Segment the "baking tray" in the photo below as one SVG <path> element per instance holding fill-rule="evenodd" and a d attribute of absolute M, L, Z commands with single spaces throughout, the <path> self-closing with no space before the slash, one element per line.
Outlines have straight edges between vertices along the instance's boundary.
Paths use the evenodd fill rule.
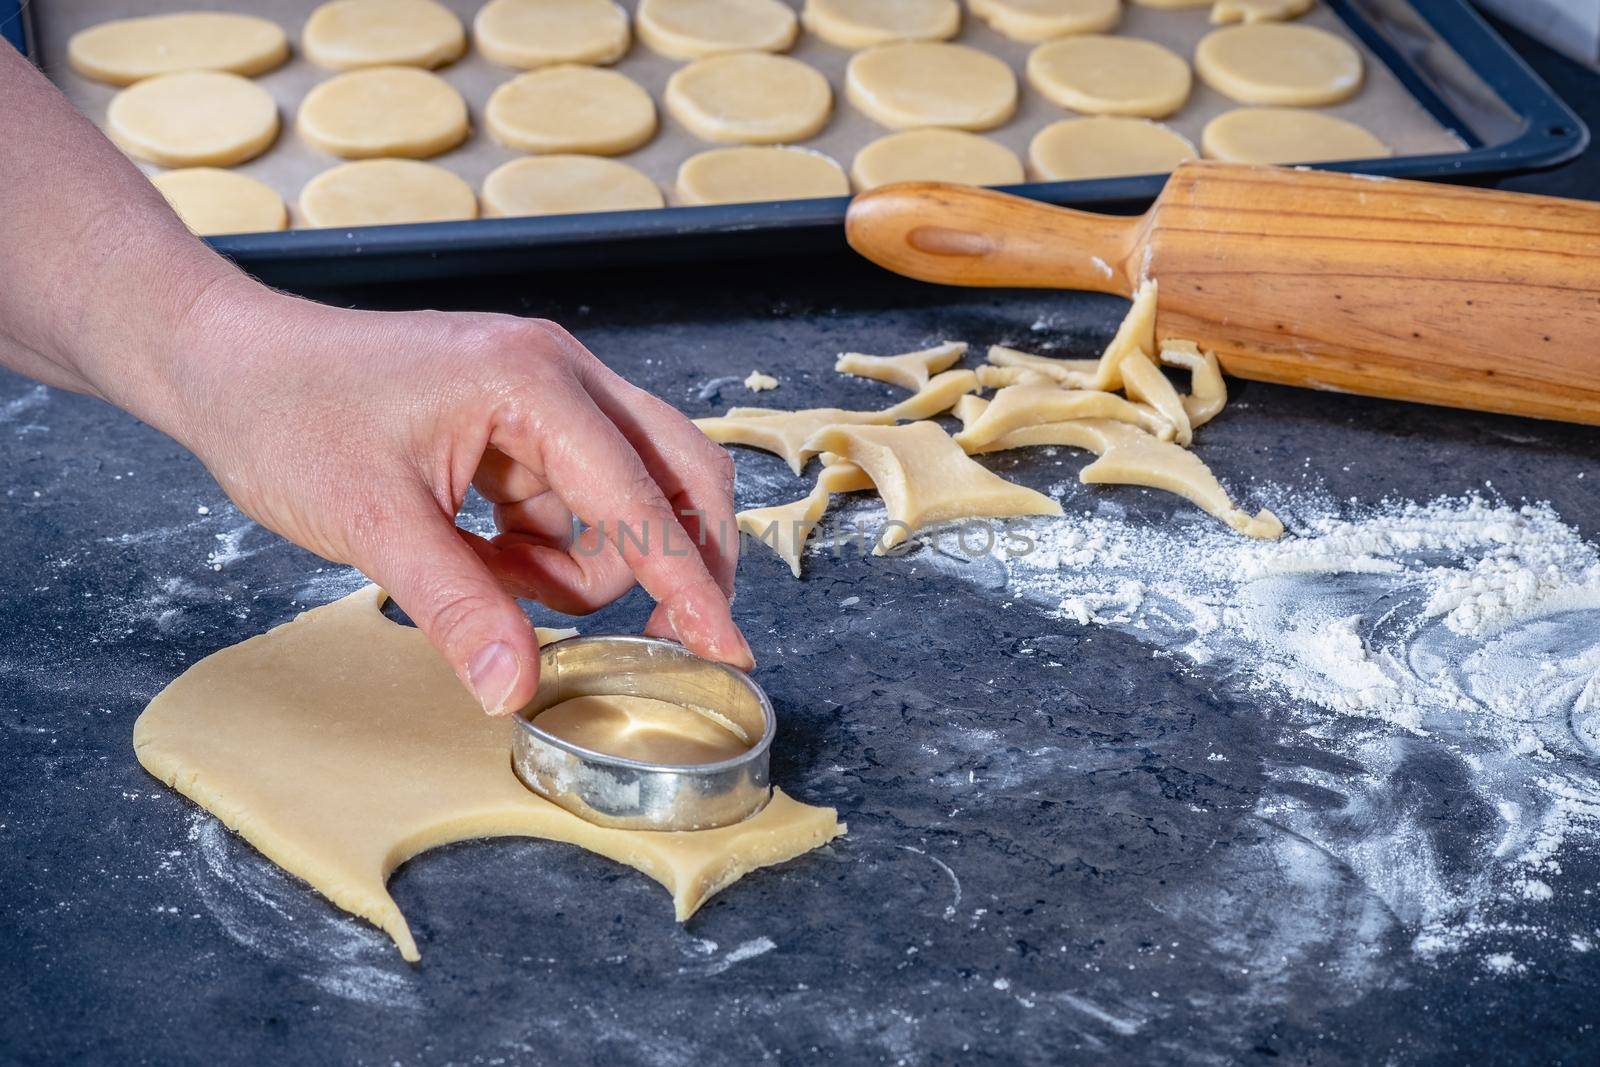
<path fill-rule="evenodd" d="M 1328 166 L 1394 176 L 1470 180 L 1558 163 L 1582 151 L 1589 135 L 1579 120 L 1461 0 L 1323 0 L 1303 21 L 1337 30 L 1364 50 L 1369 82 L 1355 99 L 1327 110 L 1365 125 L 1397 150 L 1392 158 Z M 815 200 L 332 230 L 302 230 L 212 238 L 211 244 L 259 275 L 283 285 L 406 280 L 437 276 L 790 254 L 840 248 L 846 197 Z M 77 77 L 64 62 L 65 40 L 75 28 L 112 17 L 197 7 L 246 9 L 275 18 L 294 38 L 317 0 L 274 0 L 270 5 L 239 0 L 0 0 L 0 26 L 97 122 L 115 90 Z M 839 98 L 835 116 L 821 135 L 805 143 L 847 164 L 857 148 L 884 132 L 842 101 L 843 68 L 850 54 L 803 34 L 793 54 L 824 72 Z M 1159 193 L 1164 175 L 1087 181 L 1026 183 L 1009 189 L 1046 202 L 1111 210 L 1137 210 Z M 301 184 L 338 160 L 313 150 L 287 130 L 276 147 L 240 169 L 280 189 L 291 206 Z M 1128 5 L 1119 32 L 1155 39 L 1188 56 L 1208 26 L 1205 8 L 1174 12 Z M 669 189 L 678 161 L 703 147 L 663 113 L 662 132 L 650 145 L 623 158 Z M 462 92 L 477 115 L 491 88 L 515 74 L 473 53 L 439 72 Z M 1064 114 L 1023 84 L 1018 115 L 990 136 L 1023 155 L 1032 133 Z M 259 80 L 278 100 L 288 127 L 300 97 L 328 73 L 298 57 Z M 516 156 L 477 130 L 465 146 L 436 159 L 476 185 L 498 164 Z M 1234 105 L 1197 81 L 1192 100 L 1167 123 L 1197 142 L 1205 121 Z M 618 66 L 659 98 L 666 79 L 678 65 L 637 44 Z M 1019 71 L 1031 46 L 1005 40 L 968 13 L 959 40 L 1003 57 Z M 444 0 L 469 22 L 479 0 Z"/>

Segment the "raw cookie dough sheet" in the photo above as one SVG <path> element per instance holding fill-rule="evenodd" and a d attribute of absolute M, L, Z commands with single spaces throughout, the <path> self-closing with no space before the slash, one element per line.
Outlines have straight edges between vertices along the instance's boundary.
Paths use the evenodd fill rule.
<path fill-rule="evenodd" d="M 307 180 L 341 161 L 307 145 L 293 129 L 295 111 L 311 88 L 335 74 L 306 60 L 298 44 L 305 20 L 320 0 L 272 0 L 260 3 L 226 0 L 47 0 L 33 8 L 39 50 L 46 72 L 86 114 L 101 125 L 116 88 L 79 77 L 66 62 L 66 42 L 75 31 L 114 18 L 204 8 L 242 11 L 273 19 L 290 35 L 293 51 L 288 64 L 257 79 L 278 101 L 285 130 L 273 149 L 235 169 L 265 182 L 282 193 L 298 226 L 295 200 Z M 1465 144 L 1431 116 L 1390 71 L 1323 2 L 1298 22 L 1334 31 L 1360 49 L 1367 69 L 1365 86 L 1350 102 L 1318 110 L 1356 122 L 1376 134 L 1400 156 L 1460 151 Z M 520 72 L 488 61 L 473 44 L 462 59 L 437 71 L 468 100 L 473 132 L 463 145 L 432 160 L 449 168 L 479 189 L 490 170 L 523 154 L 496 144 L 484 129 L 483 108 L 492 90 Z M 716 146 L 692 137 L 660 106 L 666 81 L 683 63 L 656 55 L 635 35 L 627 55 L 612 67 L 639 82 L 654 97 L 661 115 L 661 132 L 646 146 L 617 158 L 642 170 L 666 191 L 671 204 L 677 167 L 690 155 Z M 857 112 L 844 97 L 844 70 L 852 54 L 802 30 L 790 54 L 824 73 L 836 97 L 833 114 L 823 132 L 801 144 L 830 155 L 848 170 L 856 151 L 890 131 Z M 1022 71 L 1032 45 L 1006 40 L 963 6 L 962 31 L 955 40 L 1000 56 L 1018 73 L 1020 95 L 1017 113 L 1007 124 L 984 133 L 1026 159 L 1029 140 L 1046 124 L 1076 114 L 1049 103 L 1027 84 Z M 1126 3 L 1117 34 L 1145 38 L 1165 45 L 1192 62 L 1195 44 L 1211 29 L 1208 6 L 1165 11 Z M 1197 145 L 1206 122 L 1237 105 L 1197 80 L 1189 102 L 1166 123 Z M 484 0 L 443 0 L 468 25 Z M 631 13 L 637 0 L 621 0 Z"/>

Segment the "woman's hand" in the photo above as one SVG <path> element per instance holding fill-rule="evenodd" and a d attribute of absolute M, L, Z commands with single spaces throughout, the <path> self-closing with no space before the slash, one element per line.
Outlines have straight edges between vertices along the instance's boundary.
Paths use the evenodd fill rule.
<path fill-rule="evenodd" d="M 489 713 L 509 712 L 530 699 L 537 681 L 538 644 L 512 592 L 570 613 L 586 613 L 620 596 L 637 580 L 658 601 L 646 632 L 679 640 L 701 654 L 748 668 L 752 656 L 729 610 L 738 543 L 732 507 L 732 460 L 672 407 L 625 382 L 555 324 L 498 315 L 426 312 L 358 312 L 330 308 L 279 295 L 237 276 L 213 288 L 189 311 L 175 351 L 173 414 L 163 426 L 198 455 L 238 506 L 258 522 L 328 559 L 356 566 L 385 588 L 436 646 Z M 494 504 L 501 535 L 490 542 L 457 529 L 453 520 L 473 482 Z M 588 528 L 574 541 L 574 516 Z"/>

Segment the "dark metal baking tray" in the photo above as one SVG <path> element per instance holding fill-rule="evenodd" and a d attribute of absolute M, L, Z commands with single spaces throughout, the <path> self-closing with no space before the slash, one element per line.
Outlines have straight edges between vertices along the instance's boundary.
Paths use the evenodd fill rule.
<path fill-rule="evenodd" d="M 270 281 L 296 286 L 602 266 L 679 262 L 824 251 L 842 246 L 842 219 L 848 198 L 592 214 L 238 235 L 210 239 L 218 250 Z M 1580 153 L 1589 139 L 1583 123 L 1462 0 L 1322 0 L 1436 121 L 1461 141 L 1462 149 L 1324 166 L 1399 177 L 1469 181 L 1557 164 Z M 1024 183 L 1009 190 L 1049 203 L 1110 210 L 1138 210 L 1161 190 L 1163 175 L 1087 181 Z M 28 0 L 0 0 L 0 32 L 30 55 L 35 55 Z"/>

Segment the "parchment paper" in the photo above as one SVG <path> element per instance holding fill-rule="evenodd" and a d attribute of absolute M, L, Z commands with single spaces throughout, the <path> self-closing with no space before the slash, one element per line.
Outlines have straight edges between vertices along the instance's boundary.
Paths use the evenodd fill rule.
<path fill-rule="evenodd" d="M 111 18 L 194 9 L 235 10 L 275 19 L 297 43 L 302 25 L 320 0 L 36 0 L 33 9 L 44 70 L 92 120 L 100 124 L 117 89 L 78 77 L 66 62 L 66 43 L 73 32 Z M 1403 156 L 1458 151 L 1466 146 L 1427 112 L 1388 69 L 1353 36 L 1335 14 L 1320 5 L 1300 21 L 1338 33 L 1358 47 L 1366 61 L 1366 82 L 1356 98 L 1325 110 L 1368 128 Z M 284 67 L 257 79 L 279 102 L 285 129 L 277 144 L 262 156 L 237 168 L 279 190 L 295 215 L 295 198 L 308 179 L 342 161 L 305 144 L 293 133 L 294 112 L 309 88 L 334 74 L 303 59 L 297 52 Z M 495 143 L 481 127 L 481 110 L 493 89 L 519 72 L 493 64 L 471 49 L 463 59 L 438 72 L 463 94 L 474 117 L 474 132 L 462 146 L 434 159 L 478 187 L 490 170 L 520 155 Z M 845 67 L 852 54 L 803 32 L 791 54 L 817 68 L 829 79 L 835 94 L 835 113 L 827 127 L 804 145 L 832 156 L 847 168 L 856 151 L 889 131 L 856 112 L 843 97 Z M 1008 62 L 1019 76 L 1019 111 L 1009 123 L 986 134 L 1026 158 L 1027 144 L 1043 126 L 1073 114 L 1050 103 L 1028 87 L 1022 71 L 1031 46 L 1004 38 L 966 11 L 958 41 L 993 53 Z M 1198 40 L 1211 29 L 1208 6 L 1169 12 L 1127 4 L 1118 33 L 1155 40 L 1189 59 Z M 693 153 L 716 146 L 698 141 L 662 110 L 660 132 L 650 144 L 620 158 L 651 176 L 670 196 L 678 166 Z M 1198 145 L 1203 126 L 1216 115 L 1238 105 L 1196 81 L 1189 103 L 1166 123 Z M 681 63 L 658 56 L 638 41 L 615 67 L 647 88 L 659 105 L 666 80 Z M 441 0 L 470 24 L 480 0 Z M 637 0 L 623 0 L 630 12 Z"/>

